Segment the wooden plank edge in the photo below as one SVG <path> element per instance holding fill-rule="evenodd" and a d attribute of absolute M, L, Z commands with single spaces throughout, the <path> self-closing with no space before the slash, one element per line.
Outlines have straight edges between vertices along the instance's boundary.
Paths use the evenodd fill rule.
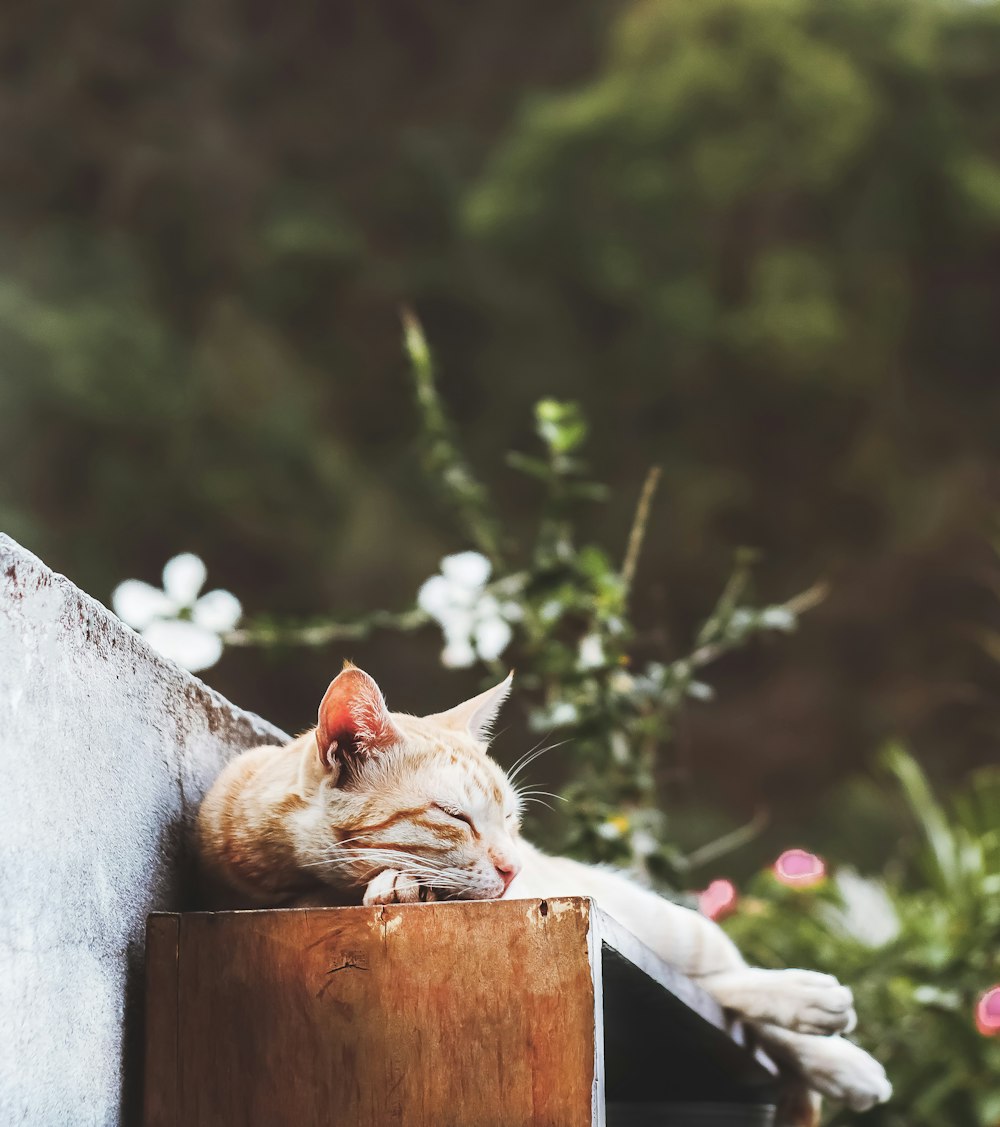
<path fill-rule="evenodd" d="M 602 941 L 599 924 L 596 918 L 596 906 L 592 899 L 586 898 L 588 960 L 592 979 L 594 1012 L 594 1054 L 591 1119 L 593 1127 L 606 1127 L 605 1039 L 603 993 L 603 970 Z"/>

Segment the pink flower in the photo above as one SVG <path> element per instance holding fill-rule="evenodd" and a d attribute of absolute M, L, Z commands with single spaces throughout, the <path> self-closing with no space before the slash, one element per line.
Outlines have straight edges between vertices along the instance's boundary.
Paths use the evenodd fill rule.
<path fill-rule="evenodd" d="M 708 887 L 698 894 L 698 903 L 699 911 L 704 915 L 713 920 L 719 920 L 734 911 L 738 900 L 738 893 L 734 884 L 726 879 L 716 879 L 710 883 Z"/>
<path fill-rule="evenodd" d="M 1000 985 L 995 985 L 986 991 L 978 1000 L 975 1013 L 977 1030 L 984 1036 L 995 1036 L 1000 1035 Z"/>
<path fill-rule="evenodd" d="M 787 886 L 797 888 L 808 888 L 822 883 L 826 875 L 826 867 L 824 861 L 818 856 L 801 849 L 790 849 L 783 852 L 774 863 L 772 872 L 779 882 Z"/>

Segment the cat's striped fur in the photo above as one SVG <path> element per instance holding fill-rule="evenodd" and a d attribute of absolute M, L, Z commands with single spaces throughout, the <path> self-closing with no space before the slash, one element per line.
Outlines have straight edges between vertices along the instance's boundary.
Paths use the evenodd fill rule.
<path fill-rule="evenodd" d="M 241 754 L 227 766 L 205 799 L 199 815 L 200 854 L 204 870 L 220 902 L 243 906 L 411 902 L 434 898 L 590 896 L 668 962 L 695 979 L 723 1005 L 754 1025 L 772 1049 L 796 1064 L 814 1089 L 860 1110 L 887 1099 L 892 1091 L 880 1064 L 839 1034 L 849 1032 L 855 1021 L 851 993 L 830 976 L 802 970 L 762 970 L 748 967 L 723 931 L 703 916 L 671 903 L 614 872 L 543 854 L 520 837 L 521 797 L 502 769 L 487 755 L 485 741 L 490 726 L 508 692 L 511 679 L 448 712 L 420 718 L 388 711 L 380 689 L 369 675 L 349 664 L 330 686 L 320 707 L 318 726 L 283 747 L 264 747 Z"/>

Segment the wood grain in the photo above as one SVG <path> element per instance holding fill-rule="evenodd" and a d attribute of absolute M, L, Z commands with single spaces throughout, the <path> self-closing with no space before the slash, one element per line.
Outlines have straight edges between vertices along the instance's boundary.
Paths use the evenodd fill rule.
<path fill-rule="evenodd" d="M 578 1127 L 591 1123 L 595 1072 L 595 992 L 588 942 L 591 926 L 588 900 L 543 901 L 194 914 L 150 919 L 150 959 L 162 959 L 168 920 L 179 921 L 175 984 L 168 966 L 151 970 L 146 1127 L 391 1127 Z M 175 1050 L 169 1045 L 171 999 L 176 1007 Z"/>
<path fill-rule="evenodd" d="M 146 990 L 146 1068 L 144 1092 L 144 1122 L 147 1127 L 179 1127 L 177 1112 L 177 983 L 180 917 L 175 915 L 153 915 L 147 920 L 145 974 Z"/>

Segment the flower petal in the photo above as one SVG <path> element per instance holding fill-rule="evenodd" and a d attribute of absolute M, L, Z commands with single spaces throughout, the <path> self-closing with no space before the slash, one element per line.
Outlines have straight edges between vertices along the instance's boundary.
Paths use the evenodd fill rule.
<path fill-rule="evenodd" d="M 648 857 L 653 855 L 657 851 L 658 843 L 654 835 L 649 831 L 642 828 L 638 828 L 633 831 L 630 841 L 631 847 L 634 853 L 640 857 Z"/>
<path fill-rule="evenodd" d="M 843 909 L 833 908 L 828 913 L 835 921 L 841 931 L 869 947 L 876 948 L 884 946 L 898 937 L 901 927 L 898 915 L 889 894 L 881 883 L 861 876 L 851 868 L 841 868 L 836 875 L 835 884 L 843 903 Z"/>
<path fill-rule="evenodd" d="M 520 622 L 524 616 L 523 608 L 516 602 L 508 600 L 503 603 L 500 607 L 500 613 L 510 622 Z"/>
<path fill-rule="evenodd" d="M 494 660 L 500 656 L 510 642 L 513 634 L 511 627 L 503 618 L 496 617 L 482 619 L 475 628 L 475 641 L 476 649 L 481 657 L 486 660 Z"/>
<path fill-rule="evenodd" d="M 760 623 L 767 628 L 787 632 L 793 631 L 798 623 L 795 614 L 785 606 L 772 606 L 764 609 L 760 615 Z"/>
<path fill-rule="evenodd" d="M 484 593 L 477 598 L 475 608 L 477 618 L 482 619 L 487 619 L 501 617 L 500 603 L 493 595 Z"/>
<path fill-rule="evenodd" d="M 774 863 L 773 872 L 776 878 L 783 884 L 790 887 L 808 888 L 824 882 L 826 872 L 826 866 L 822 858 L 805 850 L 795 848 L 784 851 Z"/>
<path fill-rule="evenodd" d="M 612 841 L 620 839 L 628 825 L 627 820 L 620 817 L 616 817 L 604 821 L 597 826 L 596 833 L 604 840 Z M 621 825 L 624 821 L 624 827 Z"/>
<path fill-rule="evenodd" d="M 470 612 L 460 609 L 450 608 L 439 624 L 447 642 L 459 641 L 464 644 L 469 643 L 473 635 L 474 620 Z"/>
<path fill-rule="evenodd" d="M 572 703 L 565 701 L 559 701 L 549 710 L 546 721 L 554 727 L 567 726 L 577 723 L 579 717 L 579 711 Z"/>
<path fill-rule="evenodd" d="M 581 670 L 587 670 L 600 667 L 605 664 L 605 656 L 601 639 L 597 634 L 588 634 L 579 642 L 577 668 Z"/>
<path fill-rule="evenodd" d="M 435 620 L 442 622 L 452 603 L 450 583 L 441 575 L 435 575 L 426 580 L 419 589 L 417 596 L 417 606 Z"/>
<path fill-rule="evenodd" d="M 112 606 L 118 617 L 135 629 L 141 630 L 156 618 L 173 617 L 179 609 L 175 602 L 161 590 L 141 581 L 132 579 L 124 581 L 117 586 L 111 596 Z"/>
<path fill-rule="evenodd" d="M 985 1036 L 995 1036 L 1000 1035 L 1000 985 L 989 988 L 979 999 L 976 1008 L 976 1023 L 978 1031 Z"/>
<path fill-rule="evenodd" d="M 473 589 L 482 588 L 489 579 L 492 568 L 489 560 L 479 552 L 467 551 L 444 557 L 441 562 L 441 571 L 445 578 L 454 585 Z"/>
<path fill-rule="evenodd" d="M 192 611 L 192 617 L 195 624 L 204 629 L 219 633 L 234 629 L 242 614 L 241 602 L 230 592 L 219 589 L 208 593 L 198 599 Z"/>
<path fill-rule="evenodd" d="M 442 664 L 450 668 L 465 668 L 475 664 L 476 655 L 469 641 L 453 641 L 448 643 L 441 655 Z"/>
<path fill-rule="evenodd" d="M 733 883 L 725 878 L 713 880 L 707 888 L 698 894 L 698 910 L 704 915 L 713 920 L 718 920 L 729 914 L 735 909 L 738 898 L 738 893 Z"/>
<path fill-rule="evenodd" d="M 163 569 L 163 579 L 164 589 L 167 595 L 185 607 L 193 604 L 205 581 L 207 572 L 204 562 L 197 556 L 192 553 L 183 553 L 170 559 Z"/>
<path fill-rule="evenodd" d="M 217 635 L 190 622 L 176 621 L 154 621 L 142 631 L 142 635 L 151 647 L 164 656 L 193 672 L 205 669 L 215 664 L 223 652 L 223 644 Z"/>

